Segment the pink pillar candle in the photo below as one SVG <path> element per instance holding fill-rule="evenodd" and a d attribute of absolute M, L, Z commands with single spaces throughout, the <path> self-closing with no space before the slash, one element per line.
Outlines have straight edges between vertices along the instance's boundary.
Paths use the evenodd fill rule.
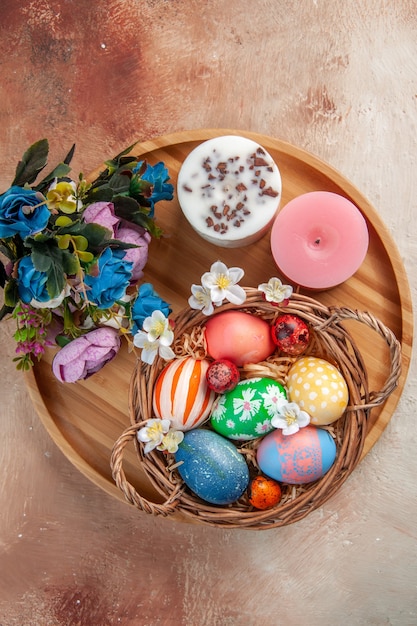
<path fill-rule="evenodd" d="M 276 265 L 286 278 L 295 284 L 308 289 L 321 290 L 328 289 L 344 282 L 356 272 L 364 260 L 367 253 L 369 242 L 369 235 L 365 219 L 355 205 L 344 197 L 332 192 L 318 191 L 300 195 L 288 203 L 278 214 L 274 222 L 271 233 L 271 249 Z"/>

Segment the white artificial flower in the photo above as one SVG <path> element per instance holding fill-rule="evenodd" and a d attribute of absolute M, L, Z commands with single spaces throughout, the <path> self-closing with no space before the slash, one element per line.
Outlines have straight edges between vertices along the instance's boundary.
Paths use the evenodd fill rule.
<path fill-rule="evenodd" d="M 176 355 L 170 347 L 174 339 L 174 333 L 170 328 L 168 318 L 159 310 L 154 310 L 152 315 L 146 318 L 143 323 L 143 330 L 139 330 L 134 336 L 133 341 L 134 345 L 142 349 L 141 360 L 150 365 L 152 365 L 158 353 L 164 360 L 172 360 Z"/>
<path fill-rule="evenodd" d="M 273 277 L 267 283 L 263 283 L 258 286 L 258 290 L 263 293 L 266 301 L 277 304 L 282 303 L 288 300 L 291 296 L 293 292 L 293 287 L 289 285 L 284 285 L 280 279 Z"/>
<path fill-rule="evenodd" d="M 310 422 L 310 418 L 309 414 L 301 410 L 298 404 L 291 402 L 290 403 L 284 404 L 278 407 L 278 411 L 271 421 L 272 426 L 282 430 L 283 435 L 291 435 L 297 432 L 301 428 L 307 426 Z"/>
<path fill-rule="evenodd" d="M 170 453 L 174 453 L 177 452 L 179 444 L 183 441 L 184 437 L 184 433 L 181 431 L 173 430 L 169 430 L 162 440 L 161 444 L 157 446 L 157 450 L 166 451 Z"/>
<path fill-rule="evenodd" d="M 210 272 L 203 273 L 202 280 L 202 287 L 210 292 L 211 296 L 211 301 L 216 304 L 220 303 L 225 299 L 234 304 L 238 305 L 243 303 L 246 298 L 246 294 L 243 288 L 237 284 L 244 275 L 243 269 L 237 267 L 229 268 L 221 261 L 217 261 L 211 265 Z"/>
<path fill-rule="evenodd" d="M 138 440 L 146 444 L 144 450 L 145 454 L 157 447 L 162 443 L 164 437 L 170 428 L 170 420 L 156 418 L 154 419 L 149 419 L 144 427 L 143 427 L 138 431 L 137 436 Z"/>
<path fill-rule="evenodd" d="M 168 318 L 159 310 L 154 310 L 152 315 L 146 318 L 145 319 L 142 326 L 144 331 L 147 333 L 148 341 L 152 342 L 157 341 L 163 346 L 169 346 L 172 344 L 174 337 L 173 331 L 171 330 Z"/>
<path fill-rule="evenodd" d="M 222 303 L 213 303 L 211 297 L 211 292 L 207 289 L 200 285 L 193 284 L 191 287 L 192 294 L 188 300 L 189 306 L 193 309 L 201 310 L 204 315 L 209 316 L 213 313 L 214 309 L 214 304 L 218 305 Z"/>
<path fill-rule="evenodd" d="M 133 342 L 135 346 L 142 349 L 141 356 L 141 360 L 147 364 L 152 365 L 158 353 L 164 360 L 170 360 L 174 358 L 175 354 L 172 349 L 168 346 L 161 344 L 159 339 L 150 342 L 148 333 L 141 330 L 133 336 Z"/>

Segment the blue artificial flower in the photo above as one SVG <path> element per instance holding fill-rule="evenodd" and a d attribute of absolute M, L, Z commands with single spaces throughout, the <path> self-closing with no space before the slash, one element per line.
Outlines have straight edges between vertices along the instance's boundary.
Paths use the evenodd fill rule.
<path fill-rule="evenodd" d="M 12 186 L 4 193 L 0 195 L 0 239 L 5 239 L 10 238 L 17 234 L 23 239 L 30 235 L 40 232 L 47 226 L 50 215 L 50 212 L 46 204 L 41 204 L 44 200 L 43 196 L 35 191 L 17 186 Z"/>
<path fill-rule="evenodd" d="M 147 198 L 150 204 L 151 209 L 150 213 L 150 217 L 153 217 L 155 203 L 161 200 L 172 200 L 174 187 L 171 183 L 167 183 L 170 177 L 169 176 L 168 170 L 163 162 L 159 162 L 153 166 L 148 164 L 144 172 L 141 176 L 142 179 L 150 182 L 153 186 L 153 190 L 150 198 Z M 138 172 L 143 164 L 141 160 L 133 170 L 134 173 Z"/>
<path fill-rule="evenodd" d="M 152 315 L 153 312 L 157 310 L 161 311 L 167 318 L 171 312 L 171 309 L 168 303 L 163 300 L 156 292 L 150 283 L 145 283 L 140 286 L 138 295 L 133 305 L 131 315 L 133 323 L 132 332 L 133 335 L 142 329 L 143 323 L 146 318 Z"/>
<path fill-rule="evenodd" d="M 84 281 L 86 285 L 90 288 L 87 293 L 89 301 L 95 304 L 101 309 L 111 308 L 116 302 L 124 296 L 131 279 L 133 264 L 117 257 L 113 252 L 111 248 L 107 248 L 98 259 L 98 274 L 95 276 L 89 274 L 85 276 Z"/>
<path fill-rule="evenodd" d="M 30 303 L 33 299 L 39 302 L 45 302 L 49 301 L 51 297 L 48 293 L 46 284 L 47 282 L 47 274 L 36 270 L 33 264 L 31 256 L 25 256 L 20 261 L 18 267 L 18 288 L 20 299 L 25 303 Z"/>

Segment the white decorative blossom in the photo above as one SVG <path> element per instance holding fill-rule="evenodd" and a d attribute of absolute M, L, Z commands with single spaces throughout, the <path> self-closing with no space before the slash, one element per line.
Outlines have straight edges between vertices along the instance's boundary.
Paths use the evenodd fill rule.
<path fill-rule="evenodd" d="M 275 304 L 285 303 L 291 296 L 293 292 L 292 286 L 288 285 L 284 285 L 280 279 L 273 277 L 267 283 L 263 283 L 258 286 L 258 290 L 263 293 L 266 301 Z"/>
<path fill-rule="evenodd" d="M 173 430 L 169 430 L 164 436 L 160 445 L 157 446 L 157 450 L 166 451 L 170 453 L 174 453 L 177 452 L 179 444 L 183 441 L 184 437 L 184 433 L 181 431 Z"/>
<path fill-rule="evenodd" d="M 220 305 L 221 302 L 217 303 L 213 303 L 211 297 L 211 292 L 207 289 L 200 285 L 193 284 L 191 287 L 192 294 L 188 300 L 189 306 L 193 309 L 201 310 L 204 315 L 208 316 L 212 314 L 214 310 L 214 305 Z"/>
<path fill-rule="evenodd" d="M 139 330 L 134 336 L 133 341 L 134 345 L 142 349 L 141 358 L 147 364 L 152 365 L 158 353 L 164 360 L 170 360 L 174 358 L 175 354 L 169 346 L 173 343 L 174 333 L 170 328 L 168 319 L 160 310 L 155 310 L 150 317 L 146 317 L 143 323 L 143 330 Z"/>
<path fill-rule="evenodd" d="M 153 311 L 151 316 L 145 318 L 142 326 L 143 330 L 147 333 L 149 342 L 158 340 L 162 345 L 167 346 L 171 345 L 174 337 L 173 331 L 171 330 L 168 318 L 159 310 Z"/>
<path fill-rule="evenodd" d="M 156 418 L 147 420 L 146 426 L 142 427 L 137 433 L 137 437 L 140 442 L 145 443 L 144 453 L 146 454 L 155 448 L 161 445 L 165 435 L 169 431 L 171 423 L 170 420 Z"/>
<path fill-rule="evenodd" d="M 210 291 L 211 301 L 215 304 L 221 304 L 225 299 L 233 304 L 240 305 L 246 300 L 246 294 L 244 289 L 237 284 L 244 275 L 243 269 L 237 267 L 229 268 L 220 260 L 212 264 L 209 272 L 204 273 L 201 280 L 203 289 Z"/>
<path fill-rule="evenodd" d="M 307 426 L 310 422 L 310 418 L 309 414 L 301 410 L 298 404 L 292 402 L 292 403 L 283 404 L 278 409 L 278 413 L 272 418 L 271 423 L 275 428 L 282 429 L 283 435 L 291 435 L 297 432 L 301 428 Z"/>
<path fill-rule="evenodd" d="M 145 443 L 144 453 L 146 454 L 156 448 L 161 451 L 167 451 L 174 454 L 178 449 L 178 445 L 184 440 L 184 432 L 171 429 L 171 421 L 167 419 L 152 418 L 148 420 L 145 426 L 140 429 L 137 434 L 137 438 L 140 442 Z"/>

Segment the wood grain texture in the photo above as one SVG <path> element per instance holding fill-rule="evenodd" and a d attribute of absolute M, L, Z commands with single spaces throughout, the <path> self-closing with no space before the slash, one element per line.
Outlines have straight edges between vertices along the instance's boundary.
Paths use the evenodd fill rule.
<path fill-rule="evenodd" d="M 8 188 L 18 158 L 29 143 L 45 135 L 51 142 L 51 165 L 76 142 L 74 172 L 88 172 L 134 141 L 198 128 L 234 128 L 261 133 L 303 148 L 336 168 L 368 199 L 396 243 L 415 303 L 417 292 L 417 246 L 415 237 L 417 128 L 417 8 L 415 0 L 369 0 L 365 2 L 308 0 L 299 4 L 289 0 L 230 1 L 164 0 L 76 0 L 2 0 L 0 7 L 1 118 L 0 131 L 0 192 Z M 198 626 L 325 626 L 412 625 L 417 623 L 416 597 L 417 561 L 417 470 L 415 414 L 417 399 L 417 365 L 414 351 L 403 393 L 387 428 L 338 494 L 321 509 L 294 526 L 260 533 L 201 528 L 143 516 L 97 487 L 67 460 L 39 420 L 24 381 L 13 369 L 12 324 L 0 324 L 1 421 L 0 464 L 3 471 L 0 486 L 0 624 L 7 626 L 175 625 Z M 392 314 L 393 304 L 382 295 L 393 288 L 390 274 L 378 291 L 379 302 Z M 82 417 L 75 404 L 68 407 Z"/>
<path fill-rule="evenodd" d="M 352 279 L 334 289 L 312 295 L 328 306 L 345 306 L 354 310 L 368 311 L 394 332 L 402 346 L 402 371 L 397 389 L 383 405 L 372 410 L 363 455 L 370 450 L 386 427 L 400 398 L 409 367 L 413 329 L 412 324 L 411 298 L 407 278 L 395 243 L 374 209 L 358 190 L 339 173 L 312 155 L 289 144 L 263 135 L 228 129 L 207 130 L 203 129 L 160 137 L 136 146 L 134 154 L 154 164 L 162 160 L 167 165 L 175 189 L 179 169 L 186 156 L 202 141 L 221 135 L 243 134 L 266 148 L 280 168 L 283 184 L 282 206 L 296 196 L 315 190 L 324 190 L 342 194 L 356 204 L 366 218 L 370 235 L 370 247 L 364 263 Z M 79 384 L 62 386 L 51 373 L 52 352 L 36 366 L 28 377 L 30 393 L 41 419 L 55 442 L 74 464 L 98 485 L 111 494 L 123 499 L 123 494 L 116 489 L 111 476 L 110 461 L 112 447 L 129 423 L 127 403 L 128 389 L 136 356 L 125 348 L 123 352 L 97 375 Z M 237 249 L 220 249 L 197 236 L 186 221 L 176 200 L 157 207 L 157 222 L 164 231 L 164 237 L 152 244 L 149 262 L 146 268 L 146 279 L 152 283 L 160 295 L 172 305 L 174 315 L 187 305 L 191 284 L 198 283 L 202 275 L 218 257 L 229 266 L 240 266 L 246 271 L 241 283 L 253 288 L 278 273 L 271 256 L 269 233 L 255 244 Z M 352 332 L 367 366 L 371 392 L 381 391 L 390 374 L 391 366 L 388 348 L 383 339 L 363 325 L 353 324 Z M 126 458 L 126 472 L 139 494 L 147 498 L 152 489 L 136 461 L 133 448 Z M 150 500 L 158 497 L 154 492 Z"/>

